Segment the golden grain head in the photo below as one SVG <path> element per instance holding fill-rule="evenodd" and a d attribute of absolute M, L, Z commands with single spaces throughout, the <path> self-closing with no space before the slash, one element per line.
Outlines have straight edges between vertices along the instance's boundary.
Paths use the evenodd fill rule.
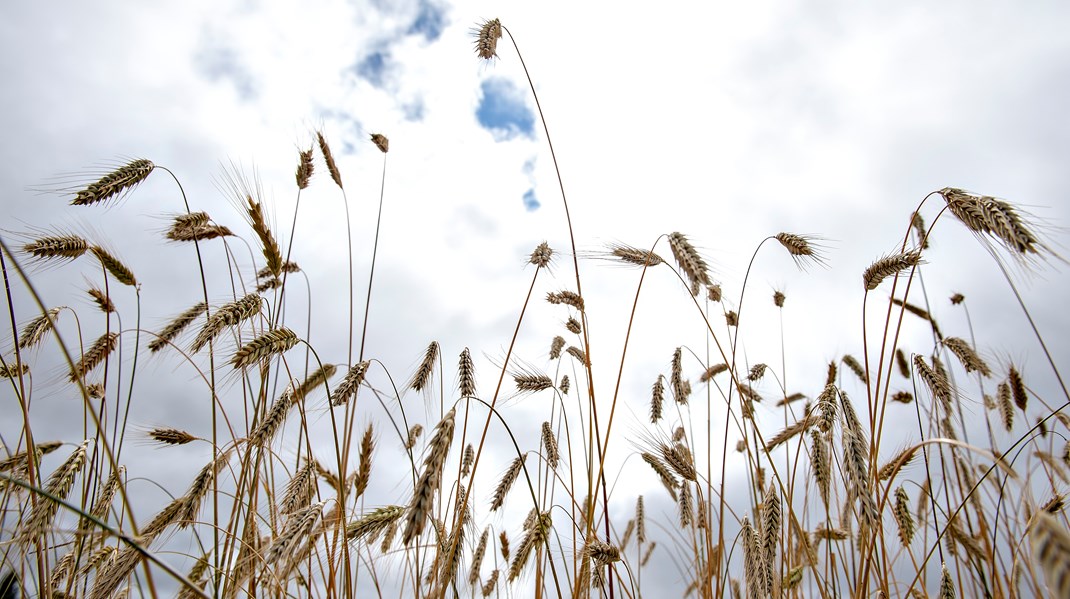
<path fill-rule="evenodd" d="M 497 56 L 496 50 L 497 44 L 497 40 L 502 37 L 502 28 L 499 19 L 495 18 L 490 20 L 485 21 L 481 24 L 476 32 L 476 39 L 475 44 L 477 56 L 482 59 L 489 60 Z"/>
<path fill-rule="evenodd" d="M 385 154 L 389 151 L 389 140 L 384 134 L 376 133 L 372 134 L 370 138 L 373 143 L 381 152 Z"/>

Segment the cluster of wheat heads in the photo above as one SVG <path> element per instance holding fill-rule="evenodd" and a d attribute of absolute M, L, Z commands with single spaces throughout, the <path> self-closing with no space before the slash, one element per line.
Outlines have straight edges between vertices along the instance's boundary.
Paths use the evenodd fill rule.
<path fill-rule="evenodd" d="M 804 389 L 787 389 L 775 366 L 742 358 L 748 322 L 745 278 L 732 303 L 689 236 L 677 232 L 655 237 L 649 249 L 616 243 L 594 254 L 630 267 L 636 305 L 646 285 L 669 285 L 687 298 L 708 346 L 667 348 L 665 372 L 650 372 L 639 442 L 628 441 L 622 378 L 632 348 L 592 346 L 573 231 L 562 187 L 575 279 L 564 283 L 548 277 L 559 252 L 542 242 L 525 258 L 534 271 L 499 371 L 478 377 L 472 351 L 428 343 L 412 375 L 394 378 L 365 343 L 374 261 L 360 336 L 355 335 L 352 265 L 347 356 L 321 357 L 308 327 L 284 306 L 301 270 L 256 186 L 233 172 L 226 187 L 249 229 L 236 232 L 185 204 L 159 241 L 186 246 L 199 267 L 186 308 L 157 330 L 142 326 L 139 279 L 117 251 L 69 230 L 34 234 L 0 252 L 12 327 L 0 361 L 4 409 L 23 425 L 0 460 L 0 596 L 112 597 L 119 594 L 201 596 L 566 596 L 835 597 L 1070 596 L 1070 542 L 1063 510 L 1070 472 L 1069 418 L 1059 370 L 1048 357 L 1062 394 L 1052 399 L 1031 386 L 1021 364 L 995 360 L 972 342 L 973 330 L 942 330 L 936 317 L 948 307 L 915 300 L 937 221 L 955 218 L 988 245 L 1001 268 L 1007 257 L 1027 262 L 1054 256 L 1022 211 L 1006 201 L 947 188 L 930 195 L 906 218 L 900 249 L 865 268 L 858 290 L 864 304 L 887 289 L 875 335 L 864 325 L 857 339 L 861 354 L 841 356 Z M 133 381 L 149 358 L 183 365 L 190 401 L 212 415 L 204 430 L 128 427 L 130 405 L 148 402 Z M 163 448 L 203 446 L 203 466 L 160 501 L 143 502 L 140 479 L 128 472 L 129 437 L 142 435 Z M 76 211 L 96 210 L 167 169 L 136 159 L 72 193 Z M 87 268 L 89 308 L 52 304 L 34 287 L 34 264 Z M 34 407 L 34 380 L 79 398 L 81 422 L 62 439 L 40 438 L 49 413 Z M 545 336 L 548 359 L 513 354 L 526 323 L 528 306 L 544 297 L 562 324 Z M 314 146 L 297 154 L 297 203 L 320 163 L 345 201 L 344 181 L 325 137 L 318 133 Z M 781 232 L 762 241 L 804 267 L 827 260 L 815 237 Z M 476 54 L 492 60 L 507 29 L 495 19 L 476 28 Z M 533 421 L 504 399 L 538 394 L 545 415 Z M 65 365 L 59 377 L 37 374 L 36 359 L 58 353 Z M 900 347 L 905 330 L 921 327 L 932 336 L 925 347 Z M 626 476 L 663 485 L 644 495 L 613 482 Z M 16 325 L 13 298 L 32 303 L 38 315 Z M 206 259 L 230 264 L 229 279 L 208 277 Z M 390 142 L 378 133 L 371 140 L 385 161 Z M 928 229 L 920 218 L 922 208 L 940 211 Z M 594 349 L 610 371 L 594 377 Z M 953 295 L 950 308 L 967 313 L 965 297 Z M 254 249 L 251 261 L 239 254 L 244 240 Z M 776 291 L 772 304 L 782 310 L 786 295 Z"/>

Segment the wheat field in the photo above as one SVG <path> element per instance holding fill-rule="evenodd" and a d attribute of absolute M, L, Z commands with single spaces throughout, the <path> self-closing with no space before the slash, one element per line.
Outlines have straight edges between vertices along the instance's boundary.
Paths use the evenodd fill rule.
<path fill-rule="evenodd" d="M 872 227 L 890 249 L 853 276 L 858 321 L 849 350 L 807 338 L 805 357 L 788 338 L 791 322 L 815 314 L 823 300 L 760 287 L 764 259 L 786 262 L 803 278 L 832 268 L 835 232 L 760 231 L 736 282 L 722 282 L 702 231 L 651 231 L 642 239 L 596 243 L 575 226 L 548 123 L 539 107 L 539 128 L 559 186 L 559 222 L 515 262 L 522 279 L 493 300 L 510 305 L 511 321 L 496 323 L 497 347 L 448 346 L 429 336 L 409 363 L 386 363 L 377 353 L 389 304 L 380 299 L 394 278 L 375 266 L 404 233 L 382 221 L 394 198 L 389 187 L 390 132 L 369 133 L 361 167 L 381 177 L 351 177 L 340 165 L 328 131 L 318 130 L 293 153 L 290 188 L 266 190 L 254 169 L 230 161 L 215 180 L 232 213 L 212 214 L 185 192 L 186 175 L 141 156 L 48 188 L 57 218 L 0 233 L 8 322 L 0 349 L 0 402 L 18 429 L 0 439 L 0 597 L 222 596 L 609 597 L 1070 597 L 1070 534 L 1064 509 L 1070 478 L 1070 397 L 1049 342 L 1061 333 L 1032 312 L 1021 289 L 1037 278 L 1061 279 L 1063 231 L 1031 213 L 1028 204 L 952 187 L 919 191 L 895 221 Z M 967 238 L 1004 313 L 1026 324 L 1013 345 L 978 344 L 990 322 L 969 318 L 973 298 L 955 292 L 941 243 Z M 303 197 L 315 192 L 333 202 L 336 229 L 323 232 L 316 252 L 294 251 Z M 494 18 L 474 25 L 474 61 L 525 63 L 507 24 Z M 141 235 L 102 235 L 107 219 L 135 208 L 153 210 L 158 227 Z M 181 290 L 180 309 L 165 312 L 148 300 L 157 276 Z M 339 265 L 328 279 L 312 280 L 302 266 L 321 259 Z M 585 296 L 591 277 L 616 281 L 611 298 Z M 788 365 L 828 355 L 803 381 Z M 271 197 L 293 196 L 291 221 L 276 212 Z M 599 309 L 610 302 L 625 316 L 609 326 Z M 360 235 L 353 228 L 356 195 L 363 204 Z M 65 279 L 67 297 L 38 282 Z M 539 72 L 526 79 L 536 107 Z M 450 271 L 478 271 L 478 264 L 450 264 Z M 406 328 L 434 330 L 435 322 L 413 321 Z M 149 185 L 160 198 L 137 204 Z M 658 312 L 668 297 L 678 318 Z"/>

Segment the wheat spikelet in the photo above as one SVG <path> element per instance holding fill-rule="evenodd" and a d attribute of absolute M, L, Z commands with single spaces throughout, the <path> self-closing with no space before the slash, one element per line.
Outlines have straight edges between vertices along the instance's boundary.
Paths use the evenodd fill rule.
<path fill-rule="evenodd" d="M 920 355 L 914 355 L 914 366 L 919 376 L 926 384 L 934 398 L 938 399 L 946 414 L 950 413 L 952 408 L 952 401 L 951 388 L 946 376 L 942 373 L 930 368 L 924 361 L 924 358 Z"/>
<path fill-rule="evenodd" d="M 182 499 L 183 503 L 183 508 L 178 517 L 180 528 L 185 528 L 194 523 L 203 501 L 212 487 L 212 483 L 227 464 L 229 460 L 231 450 L 219 451 L 214 460 L 205 465 L 191 483 Z"/>
<path fill-rule="evenodd" d="M 789 253 L 799 268 L 804 268 L 808 262 L 812 262 L 822 265 L 826 264 L 824 258 L 817 249 L 816 238 L 803 235 L 781 232 L 774 236 L 774 237 Z"/>
<path fill-rule="evenodd" d="M 97 339 L 82 355 L 81 359 L 74 365 L 69 378 L 72 383 L 83 377 L 97 366 L 104 362 L 111 352 L 115 349 L 119 334 L 113 332 L 106 333 Z"/>
<path fill-rule="evenodd" d="M 566 352 L 582 364 L 586 366 L 590 365 L 587 359 L 585 352 L 581 349 L 575 346 L 569 346 L 566 350 Z"/>
<path fill-rule="evenodd" d="M 641 455 L 642 459 L 648 463 L 659 477 L 661 481 L 674 500 L 678 499 L 676 491 L 680 484 L 668 466 L 657 457 L 651 453 L 644 451 Z"/>
<path fill-rule="evenodd" d="M 712 285 L 708 272 L 708 265 L 691 243 L 684 235 L 678 232 L 674 232 L 668 236 L 668 241 L 675 260 L 680 268 L 686 276 L 691 285 L 701 285 L 708 286 Z"/>
<path fill-rule="evenodd" d="M 653 252 L 622 244 L 611 244 L 609 248 L 611 256 L 627 264 L 644 267 L 656 266 L 662 264 L 664 261 L 659 255 Z"/>
<path fill-rule="evenodd" d="M 1063 524 L 1047 512 L 1041 511 L 1036 514 L 1029 532 L 1029 538 L 1034 558 L 1038 561 L 1044 573 L 1047 585 L 1053 597 L 1070 597 L 1070 535 Z"/>
<path fill-rule="evenodd" d="M 170 322 L 157 334 L 157 338 L 150 342 L 148 346 L 150 350 L 154 353 L 159 351 L 165 347 L 174 339 L 190 324 L 199 316 L 207 312 L 207 304 L 203 302 L 199 302 L 176 317 Z"/>
<path fill-rule="evenodd" d="M 846 393 L 840 390 L 841 408 L 843 419 L 842 439 L 844 468 L 848 481 L 855 490 L 857 495 L 868 495 L 869 483 L 868 473 L 869 449 L 864 430 Z"/>
<path fill-rule="evenodd" d="M 262 307 L 262 301 L 259 295 L 249 294 L 238 300 L 220 306 L 209 318 L 196 337 L 191 346 L 192 352 L 198 352 L 228 326 L 232 326 L 251 318 L 260 312 Z"/>
<path fill-rule="evenodd" d="M 325 161 L 332 179 L 340 189 L 344 189 L 341 178 L 340 172 L 337 166 L 330 148 L 322 132 L 318 131 L 316 133 L 318 145 Z"/>
<path fill-rule="evenodd" d="M 707 368 L 705 371 L 699 378 L 700 382 L 706 383 L 715 376 L 730 369 L 727 363 L 720 363 Z"/>
<path fill-rule="evenodd" d="M 1010 431 L 1013 427 L 1014 411 L 1014 407 L 1011 402 L 1011 393 L 1010 386 L 1005 382 L 1000 382 L 997 387 L 997 404 L 1000 414 L 1002 423 L 1006 431 Z"/>
<path fill-rule="evenodd" d="M 95 287 L 90 287 L 87 291 L 88 294 L 93 300 L 101 311 L 107 314 L 112 313 L 116 311 L 115 305 L 107 294 L 101 290 Z"/>
<path fill-rule="evenodd" d="M 542 438 L 542 444 L 545 451 L 545 457 L 547 464 L 551 470 L 556 470 L 560 457 L 557 440 L 548 421 L 544 421 L 541 428 Z"/>
<path fill-rule="evenodd" d="M 231 365 L 236 369 L 248 367 L 276 355 L 281 354 L 295 346 L 299 340 L 296 334 L 290 329 L 284 327 L 272 330 L 254 339 L 240 348 L 231 359 Z"/>
<path fill-rule="evenodd" d="M 423 463 L 423 471 L 416 485 L 413 498 L 407 511 L 405 527 L 402 534 L 403 545 L 408 546 L 411 541 L 422 533 L 431 510 L 434 494 L 440 484 L 442 471 L 452 440 L 454 428 L 455 407 L 451 409 L 436 426 L 429 447 L 428 454 Z"/>
<path fill-rule="evenodd" d="M 158 442 L 169 445 L 183 445 L 198 439 L 197 437 L 185 431 L 179 429 L 168 427 L 162 427 L 150 430 L 147 434 L 150 438 Z"/>
<path fill-rule="evenodd" d="M 637 499 L 636 504 L 635 517 L 634 521 L 636 524 L 636 533 L 637 543 L 641 546 L 647 541 L 646 533 L 644 500 L 641 494 Z"/>
<path fill-rule="evenodd" d="M 353 366 L 332 393 L 330 399 L 331 406 L 339 406 L 345 403 L 356 394 L 365 377 L 370 361 L 366 360 Z"/>
<path fill-rule="evenodd" d="M 67 306 L 57 306 L 28 322 L 23 328 L 19 336 L 18 347 L 21 349 L 27 349 L 35 345 L 41 341 L 47 333 L 53 330 L 55 322 L 58 318 L 59 313 Z"/>
<path fill-rule="evenodd" d="M 1056 494 L 1049 500 L 1040 506 L 1040 510 L 1053 514 L 1057 514 L 1065 508 L 1065 495 L 1060 493 Z"/>
<path fill-rule="evenodd" d="M 432 341 L 425 351 L 424 356 L 419 366 L 409 382 L 408 387 L 417 391 L 421 391 L 431 384 L 434 376 L 434 366 L 438 358 L 440 348 L 437 341 Z"/>
<path fill-rule="evenodd" d="M 782 507 L 779 494 L 776 489 L 774 481 L 770 481 L 762 511 L 762 542 L 763 560 L 767 582 L 767 588 L 771 589 L 774 580 L 773 567 L 776 554 L 777 545 L 780 538 L 781 511 Z"/>
<path fill-rule="evenodd" d="M 1008 374 L 1008 382 L 1015 405 L 1024 413 L 1028 402 L 1028 397 L 1024 382 L 1018 370 L 1011 364 Z"/>
<path fill-rule="evenodd" d="M 910 378 L 910 368 L 909 363 L 903 350 L 900 348 L 896 350 L 895 357 L 898 370 L 901 375 L 905 378 Z"/>
<path fill-rule="evenodd" d="M 576 293 L 571 291 L 563 290 L 555 292 L 548 292 L 546 299 L 548 303 L 556 305 L 564 304 L 572 307 L 582 312 L 584 309 L 584 302 L 582 297 Z M 580 331 L 572 331 L 577 333 Z"/>
<path fill-rule="evenodd" d="M 460 354 L 458 366 L 459 388 L 462 398 L 476 397 L 476 391 L 474 373 L 474 366 L 469 349 L 466 347 Z"/>
<path fill-rule="evenodd" d="M 337 368 L 334 364 L 324 364 L 313 372 L 293 390 L 293 401 L 296 403 L 301 401 L 316 388 L 322 385 L 336 373 Z"/>
<path fill-rule="evenodd" d="M 264 564 L 272 565 L 284 557 L 290 557 L 308 537 L 310 533 L 322 517 L 324 502 L 317 502 L 291 515 L 285 527 L 276 539 L 269 546 L 264 555 Z"/>
<path fill-rule="evenodd" d="M 5 379 L 16 378 L 29 372 L 29 366 L 24 363 L 0 365 L 0 379 Z"/>
<path fill-rule="evenodd" d="M 372 456 L 375 446 L 373 426 L 370 422 L 362 438 L 359 453 L 359 463 L 356 478 L 354 484 L 354 488 L 355 492 L 354 499 L 361 497 L 369 484 L 372 465 Z"/>
<path fill-rule="evenodd" d="M 690 481 L 697 481 L 697 475 L 691 453 L 687 446 L 680 442 L 676 442 L 670 445 L 663 443 L 659 443 L 658 447 L 665 462 L 679 475 L 685 480 Z"/>
<path fill-rule="evenodd" d="M 843 356 L 842 361 L 863 383 L 868 384 L 868 379 L 865 370 L 855 357 L 849 354 Z"/>
<path fill-rule="evenodd" d="M 747 381 L 755 382 L 759 381 L 764 375 L 768 366 L 762 362 L 751 367 L 747 377 Z"/>
<path fill-rule="evenodd" d="M 384 154 L 388 153 L 389 149 L 389 139 L 385 135 L 378 133 L 374 133 L 376 134 L 371 134 L 370 139 L 375 146 Z"/>
<path fill-rule="evenodd" d="M 549 355 L 549 359 L 554 360 L 560 358 L 562 350 L 564 347 L 566 342 L 564 338 L 560 336 L 555 336 L 552 340 Z"/>
<path fill-rule="evenodd" d="M 778 290 L 776 290 L 773 295 L 773 302 L 776 307 L 781 308 L 783 307 L 786 299 L 786 297 L 784 293 Z"/>
<path fill-rule="evenodd" d="M 489 537 L 489 526 L 483 532 L 472 556 L 468 580 L 470 585 L 475 586 L 479 580 L 479 573 L 482 562 L 485 555 L 487 545 Z"/>
<path fill-rule="evenodd" d="M 678 404 L 686 404 L 689 393 L 685 393 L 684 380 L 682 374 L 682 347 L 677 347 L 674 352 L 671 364 L 670 387 L 675 400 Z"/>
<path fill-rule="evenodd" d="M 529 263 L 535 265 L 540 268 L 549 267 L 552 261 L 553 255 L 553 251 L 550 247 L 547 242 L 544 241 L 535 248 L 530 255 L 529 259 Z"/>
<path fill-rule="evenodd" d="M 837 419 L 838 412 L 837 395 L 838 391 L 835 385 L 831 382 L 829 382 L 818 397 L 817 402 L 817 408 L 820 413 L 819 429 L 823 432 L 827 432 L 832 429 Z"/>
<path fill-rule="evenodd" d="M 69 234 L 39 237 L 23 245 L 23 251 L 35 259 L 41 260 L 54 259 L 72 260 L 86 253 L 90 247 L 88 241 L 78 235 Z"/>
<path fill-rule="evenodd" d="M 497 40 L 502 37 L 502 28 L 499 19 L 495 18 L 490 20 L 485 21 L 481 24 L 476 32 L 476 39 L 475 44 L 477 56 L 482 59 L 489 60 L 497 56 L 496 52 Z"/>
<path fill-rule="evenodd" d="M 49 477 L 44 487 L 45 491 L 51 496 L 66 499 L 75 481 L 85 462 L 86 451 L 90 441 L 86 440 L 81 443 L 68 457 Z M 38 496 L 36 502 L 31 509 L 29 514 L 22 523 L 15 537 L 27 541 L 46 533 L 58 511 L 59 504 L 48 497 Z"/>
<path fill-rule="evenodd" d="M 900 451 L 879 469 L 877 476 L 878 480 L 887 480 L 912 461 L 916 455 L 916 448 L 912 447 L 907 447 Z"/>
<path fill-rule="evenodd" d="M 744 556 L 744 574 L 749 596 L 754 598 L 766 596 L 766 580 L 764 575 L 765 569 L 762 559 L 758 534 L 751 524 L 749 519 L 746 515 L 743 519 L 741 532 Z"/>
<path fill-rule="evenodd" d="M 314 170 L 313 157 L 313 150 L 310 146 L 309 150 L 299 151 L 299 161 L 295 176 L 296 182 L 300 190 L 306 189 Z"/>
<path fill-rule="evenodd" d="M 768 452 L 781 444 L 804 432 L 817 422 L 818 418 L 814 415 L 808 415 L 784 428 L 767 441 L 766 446 Z"/>
<path fill-rule="evenodd" d="M 267 267 L 274 276 L 278 277 L 282 275 L 283 260 L 281 249 L 276 240 L 267 221 L 264 209 L 261 202 L 253 198 L 252 194 L 245 192 L 244 197 L 244 208 L 252 228 L 261 243 L 261 249 L 266 261 Z"/>
<path fill-rule="evenodd" d="M 570 380 L 567 374 L 562 376 L 558 388 L 563 395 L 567 395 L 570 387 Z"/>
<path fill-rule="evenodd" d="M 912 250 L 911 251 L 897 254 L 893 254 L 880 258 L 870 265 L 863 273 L 863 282 L 866 290 L 871 291 L 876 289 L 885 278 L 899 273 L 905 270 L 916 266 L 921 263 L 921 250 Z"/>
<path fill-rule="evenodd" d="M 904 547 L 909 547 L 916 530 L 916 526 L 913 515 L 908 504 L 909 499 L 905 490 L 900 485 L 895 492 L 895 502 L 893 508 L 893 515 L 897 525 L 899 538 Z"/>
<path fill-rule="evenodd" d="M 839 528 L 828 528 L 823 524 L 810 533 L 814 542 L 825 541 L 841 541 L 850 537 L 849 531 Z"/>
<path fill-rule="evenodd" d="M 551 513 L 547 511 L 538 515 L 519 545 L 510 566 L 509 575 L 509 580 L 513 581 L 517 578 L 528 560 L 535 547 L 543 543 L 548 536 L 552 527 Z"/>
<path fill-rule="evenodd" d="M 98 571 L 94 584 L 86 598 L 91 599 L 106 599 L 112 597 L 119 584 L 131 573 L 141 561 L 143 549 L 130 546 L 126 546 L 111 557 Z"/>
<path fill-rule="evenodd" d="M 526 461 L 527 453 L 522 456 L 515 458 L 503 474 L 499 481 L 492 498 L 490 511 L 495 511 L 502 507 L 506 496 L 522 470 Z"/>
<path fill-rule="evenodd" d="M 214 224 L 205 224 L 192 227 L 173 229 L 169 230 L 166 235 L 167 239 L 171 241 L 182 242 L 187 242 L 209 240 L 221 237 L 227 237 L 235 235 L 228 227 Z"/>
<path fill-rule="evenodd" d="M 826 443 L 817 431 L 811 431 L 811 470 L 818 488 L 820 496 L 824 505 L 828 508 L 831 476 L 831 468 L 830 455 Z"/>
<path fill-rule="evenodd" d="M 652 387 L 652 391 L 650 407 L 650 417 L 651 423 L 656 424 L 662 417 L 664 398 L 664 375 L 659 375 Z"/>
<path fill-rule="evenodd" d="M 101 247 L 94 245 L 89 250 L 100 262 L 103 267 L 119 282 L 125 285 L 132 286 L 137 286 L 137 281 L 131 270 L 119 259 Z"/>
<path fill-rule="evenodd" d="M 980 235 L 986 234 L 996 237 L 1009 251 L 1019 254 L 1036 254 L 1041 247 L 1038 237 L 1021 217 L 1013 206 L 1007 202 L 988 196 L 982 196 L 954 188 L 944 188 L 939 192 L 945 200 L 949 210 L 970 230 Z"/>
<path fill-rule="evenodd" d="M 532 393 L 552 388 L 554 385 L 553 380 L 547 375 L 531 371 L 526 370 L 513 373 L 513 378 L 518 392 L 523 392 Z"/>
<path fill-rule="evenodd" d="M 407 438 L 404 444 L 405 450 L 410 450 L 414 448 L 423 431 L 423 426 L 419 424 L 415 424 L 409 429 Z"/>
<path fill-rule="evenodd" d="M 109 173 L 97 181 L 90 184 L 85 188 L 76 193 L 70 205 L 89 205 L 105 201 L 111 198 L 122 195 L 131 190 L 147 178 L 155 168 L 154 163 L 146 159 L 136 159 Z"/>
<path fill-rule="evenodd" d="M 807 397 L 804 393 L 800 392 L 796 392 L 789 395 L 781 399 L 777 402 L 776 406 L 779 407 L 793 403 L 803 399 L 806 399 Z"/>
<path fill-rule="evenodd" d="M 284 489 L 282 496 L 278 502 L 277 511 L 281 514 L 290 514 L 307 506 L 314 495 L 316 489 L 315 485 L 316 479 L 315 464 L 310 460 L 306 460 L 305 464 L 295 472 Z"/>
<path fill-rule="evenodd" d="M 76 551 L 70 551 L 57 561 L 53 567 L 49 580 L 49 586 L 54 589 L 58 589 L 73 571 Z M 0 596 L 8 599 L 11 594 L 6 590 L 0 588 L 3 592 Z M 14 594 L 14 599 L 18 599 L 18 595 Z"/>
<path fill-rule="evenodd" d="M 346 528 L 346 538 L 350 541 L 358 541 L 367 537 L 369 543 L 374 541 L 381 533 L 397 522 L 405 512 L 405 507 L 396 505 L 388 505 L 376 509 L 355 521 L 348 524 Z"/>

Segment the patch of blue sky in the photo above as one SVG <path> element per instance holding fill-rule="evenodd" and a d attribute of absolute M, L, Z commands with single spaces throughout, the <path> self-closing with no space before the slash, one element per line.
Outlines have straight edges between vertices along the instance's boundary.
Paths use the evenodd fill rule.
<path fill-rule="evenodd" d="M 480 126 L 494 134 L 496 140 L 501 141 L 512 139 L 521 134 L 533 139 L 535 119 L 534 114 L 527 104 L 525 93 L 510 80 L 500 77 L 492 77 L 483 81 L 481 86 L 482 96 L 476 111 L 477 120 Z"/>

